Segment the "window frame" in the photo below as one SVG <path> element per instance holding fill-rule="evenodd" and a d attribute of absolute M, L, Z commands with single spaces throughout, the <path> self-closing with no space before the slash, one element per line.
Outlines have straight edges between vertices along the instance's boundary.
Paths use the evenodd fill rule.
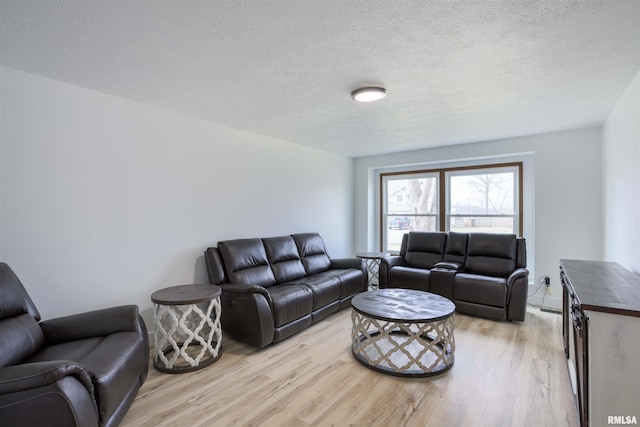
<path fill-rule="evenodd" d="M 396 211 L 388 211 L 388 203 L 381 203 L 381 227 L 388 229 L 388 222 L 390 217 L 401 217 L 414 219 L 417 218 L 434 218 L 435 228 L 438 229 L 440 222 L 440 210 L 439 189 L 439 183 L 440 175 L 436 173 L 426 173 L 420 172 L 416 174 L 406 173 L 402 173 L 402 179 L 435 179 L 434 194 L 436 198 L 435 203 L 436 206 L 435 213 L 428 212 L 422 213 L 409 213 L 405 211 L 400 212 Z M 381 180 L 381 200 L 385 201 L 389 201 L 389 194 L 387 194 L 388 187 L 384 183 L 389 179 L 387 178 Z M 386 234 L 383 234 L 381 241 L 383 246 L 386 246 Z M 402 201 L 406 201 L 406 196 L 404 196 Z"/>
<path fill-rule="evenodd" d="M 468 175 L 473 175 L 473 173 L 464 173 L 468 172 L 485 170 L 489 173 L 499 173 L 499 169 L 508 169 L 510 173 L 515 170 L 514 176 L 517 181 L 514 187 L 514 209 L 518 210 L 512 215 L 504 215 L 504 217 L 513 217 L 516 223 L 514 227 L 518 236 L 523 236 L 524 223 L 523 172 L 523 162 L 510 162 L 506 163 L 485 164 L 446 168 L 442 168 L 380 173 L 379 210 L 380 242 L 380 251 L 393 252 L 386 249 L 388 237 L 386 224 L 388 215 L 387 208 L 387 189 L 386 182 L 391 179 L 406 179 L 433 176 L 437 176 L 436 180 L 437 213 L 428 216 L 436 215 L 436 231 L 448 231 L 451 217 L 449 211 L 450 185 L 449 180 L 451 176 Z M 487 215 L 491 217 L 502 217 L 502 215 Z M 402 213 L 402 216 L 417 216 Z M 418 216 L 427 216 L 425 213 Z M 473 215 L 479 217 L 484 215 Z"/>

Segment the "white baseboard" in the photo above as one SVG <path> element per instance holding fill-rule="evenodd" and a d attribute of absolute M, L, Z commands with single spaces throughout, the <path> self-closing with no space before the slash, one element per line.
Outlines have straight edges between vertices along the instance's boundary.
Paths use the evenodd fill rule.
<path fill-rule="evenodd" d="M 536 306 L 540 306 L 542 308 L 547 308 L 555 310 L 562 310 L 562 295 L 558 296 L 547 294 L 545 296 L 545 291 L 544 287 L 539 287 L 539 289 L 537 285 L 531 285 L 530 283 L 529 287 L 528 300 L 528 304 Z M 538 292 L 535 294 L 536 288 L 538 288 Z"/>

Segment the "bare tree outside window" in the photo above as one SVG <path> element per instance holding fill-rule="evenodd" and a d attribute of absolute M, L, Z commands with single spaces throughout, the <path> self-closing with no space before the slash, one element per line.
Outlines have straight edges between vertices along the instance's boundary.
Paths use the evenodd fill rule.
<path fill-rule="evenodd" d="M 436 178 L 430 178 L 428 179 L 415 179 L 409 180 L 410 184 L 410 193 L 413 204 L 413 212 L 416 216 L 412 216 L 412 230 L 429 231 L 436 230 L 436 216 L 417 216 L 424 214 L 432 214 L 437 211 L 435 192 Z"/>
<path fill-rule="evenodd" d="M 477 231 L 507 233 L 514 233 L 514 200 L 515 172 L 510 172 L 491 173 L 452 175 L 450 180 L 449 229 L 457 231 Z"/>
<path fill-rule="evenodd" d="M 408 231 L 434 231 L 438 229 L 438 200 L 437 189 L 438 177 L 432 174 L 433 176 L 414 178 L 408 177 L 390 179 L 385 182 L 386 203 L 384 224 L 386 222 L 385 237 L 387 244 L 387 250 L 399 250 L 403 235 Z"/>

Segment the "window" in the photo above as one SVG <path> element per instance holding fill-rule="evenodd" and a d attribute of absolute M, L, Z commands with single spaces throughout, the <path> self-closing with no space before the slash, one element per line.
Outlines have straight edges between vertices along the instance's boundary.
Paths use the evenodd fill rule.
<path fill-rule="evenodd" d="M 389 176 L 384 178 L 383 195 L 385 202 L 383 206 L 383 224 L 385 224 L 385 241 L 388 242 L 386 250 L 399 251 L 403 234 L 408 230 L 434 231 L 438 229 L 439 218 L 438 207 L 438 187 L 439 175 L 432 173 L 419 173 L 414 175 Z"/>
<path fill-rule="evenodd" d="M 447 182 L 447 230 L 463 232 L 475 232 L 509 233 L 518 234 L 518 218 L 517 214 L 518 188 L 518 172 L 516 167 L 503 167 L 495 169 L 463 170 L 446 172 Z"/>
<path fill-rule="evenodd" d="M 511 233 L 522 235 L 522 163 L 506 164 L 381 174 L 381 226 L 382 250 L 395 252 L 399 251 L 403 235 L 408 231 L 439 231 Z"/>

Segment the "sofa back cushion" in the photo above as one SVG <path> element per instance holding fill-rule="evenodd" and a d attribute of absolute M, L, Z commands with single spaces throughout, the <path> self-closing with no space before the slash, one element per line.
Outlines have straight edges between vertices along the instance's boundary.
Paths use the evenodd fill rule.
<path fill-rule="evenodd" d="M 406 252 L 404 256 L 406 262 L 409 266 L 430 269 L 438 262 L 443 261 L 445 245 L 447 235 L 443 232 L 409 232 L 407 237 Z"/>
<path fill-rule="evenodd" d="M 443 261 L 457 263 L 464 265 L 466 258 L 467 250 L 468 234 L 464 233 L 448 232 Z"/>
<path fill-rule="evenodd" d="M 306 272 L 299 255 L 297 247 L 293 237 L 289 236 L 282 236 L 262 239 L 271 268 L 277 283 L 282 283 L 301 278 L 305 276 Z"/>
<path fill-rule="evenodd" d="M 321 237 L 318 233 L 302 233 L 300 234 L 293 234 L 292 236 L 295 242 L 303 265 L 307 274 L 309 275 L 314 274 L 328 270 L 330 265 L 330 259 L 328 255 L 323 241 Z"/>
<path fill-rule="evenodd" d="M 241 239 L 218 242 L 218 248 L 222 257 L 229 282 L 234 283 L 243 283 L 267 287 L 271 286 L 276 282 L 273 273 L 269 264 L 265 248 L 261 239 L 255 238 L 253 239 Z"/>
<path fill-rule="evenodd" d="M 468 244 L 467 257 L 465 265 L 465 271 L 470 273 L 507 278 L 516 268 L 516 258 L 517 240 L 514 234 L 469 233 Z"/>

